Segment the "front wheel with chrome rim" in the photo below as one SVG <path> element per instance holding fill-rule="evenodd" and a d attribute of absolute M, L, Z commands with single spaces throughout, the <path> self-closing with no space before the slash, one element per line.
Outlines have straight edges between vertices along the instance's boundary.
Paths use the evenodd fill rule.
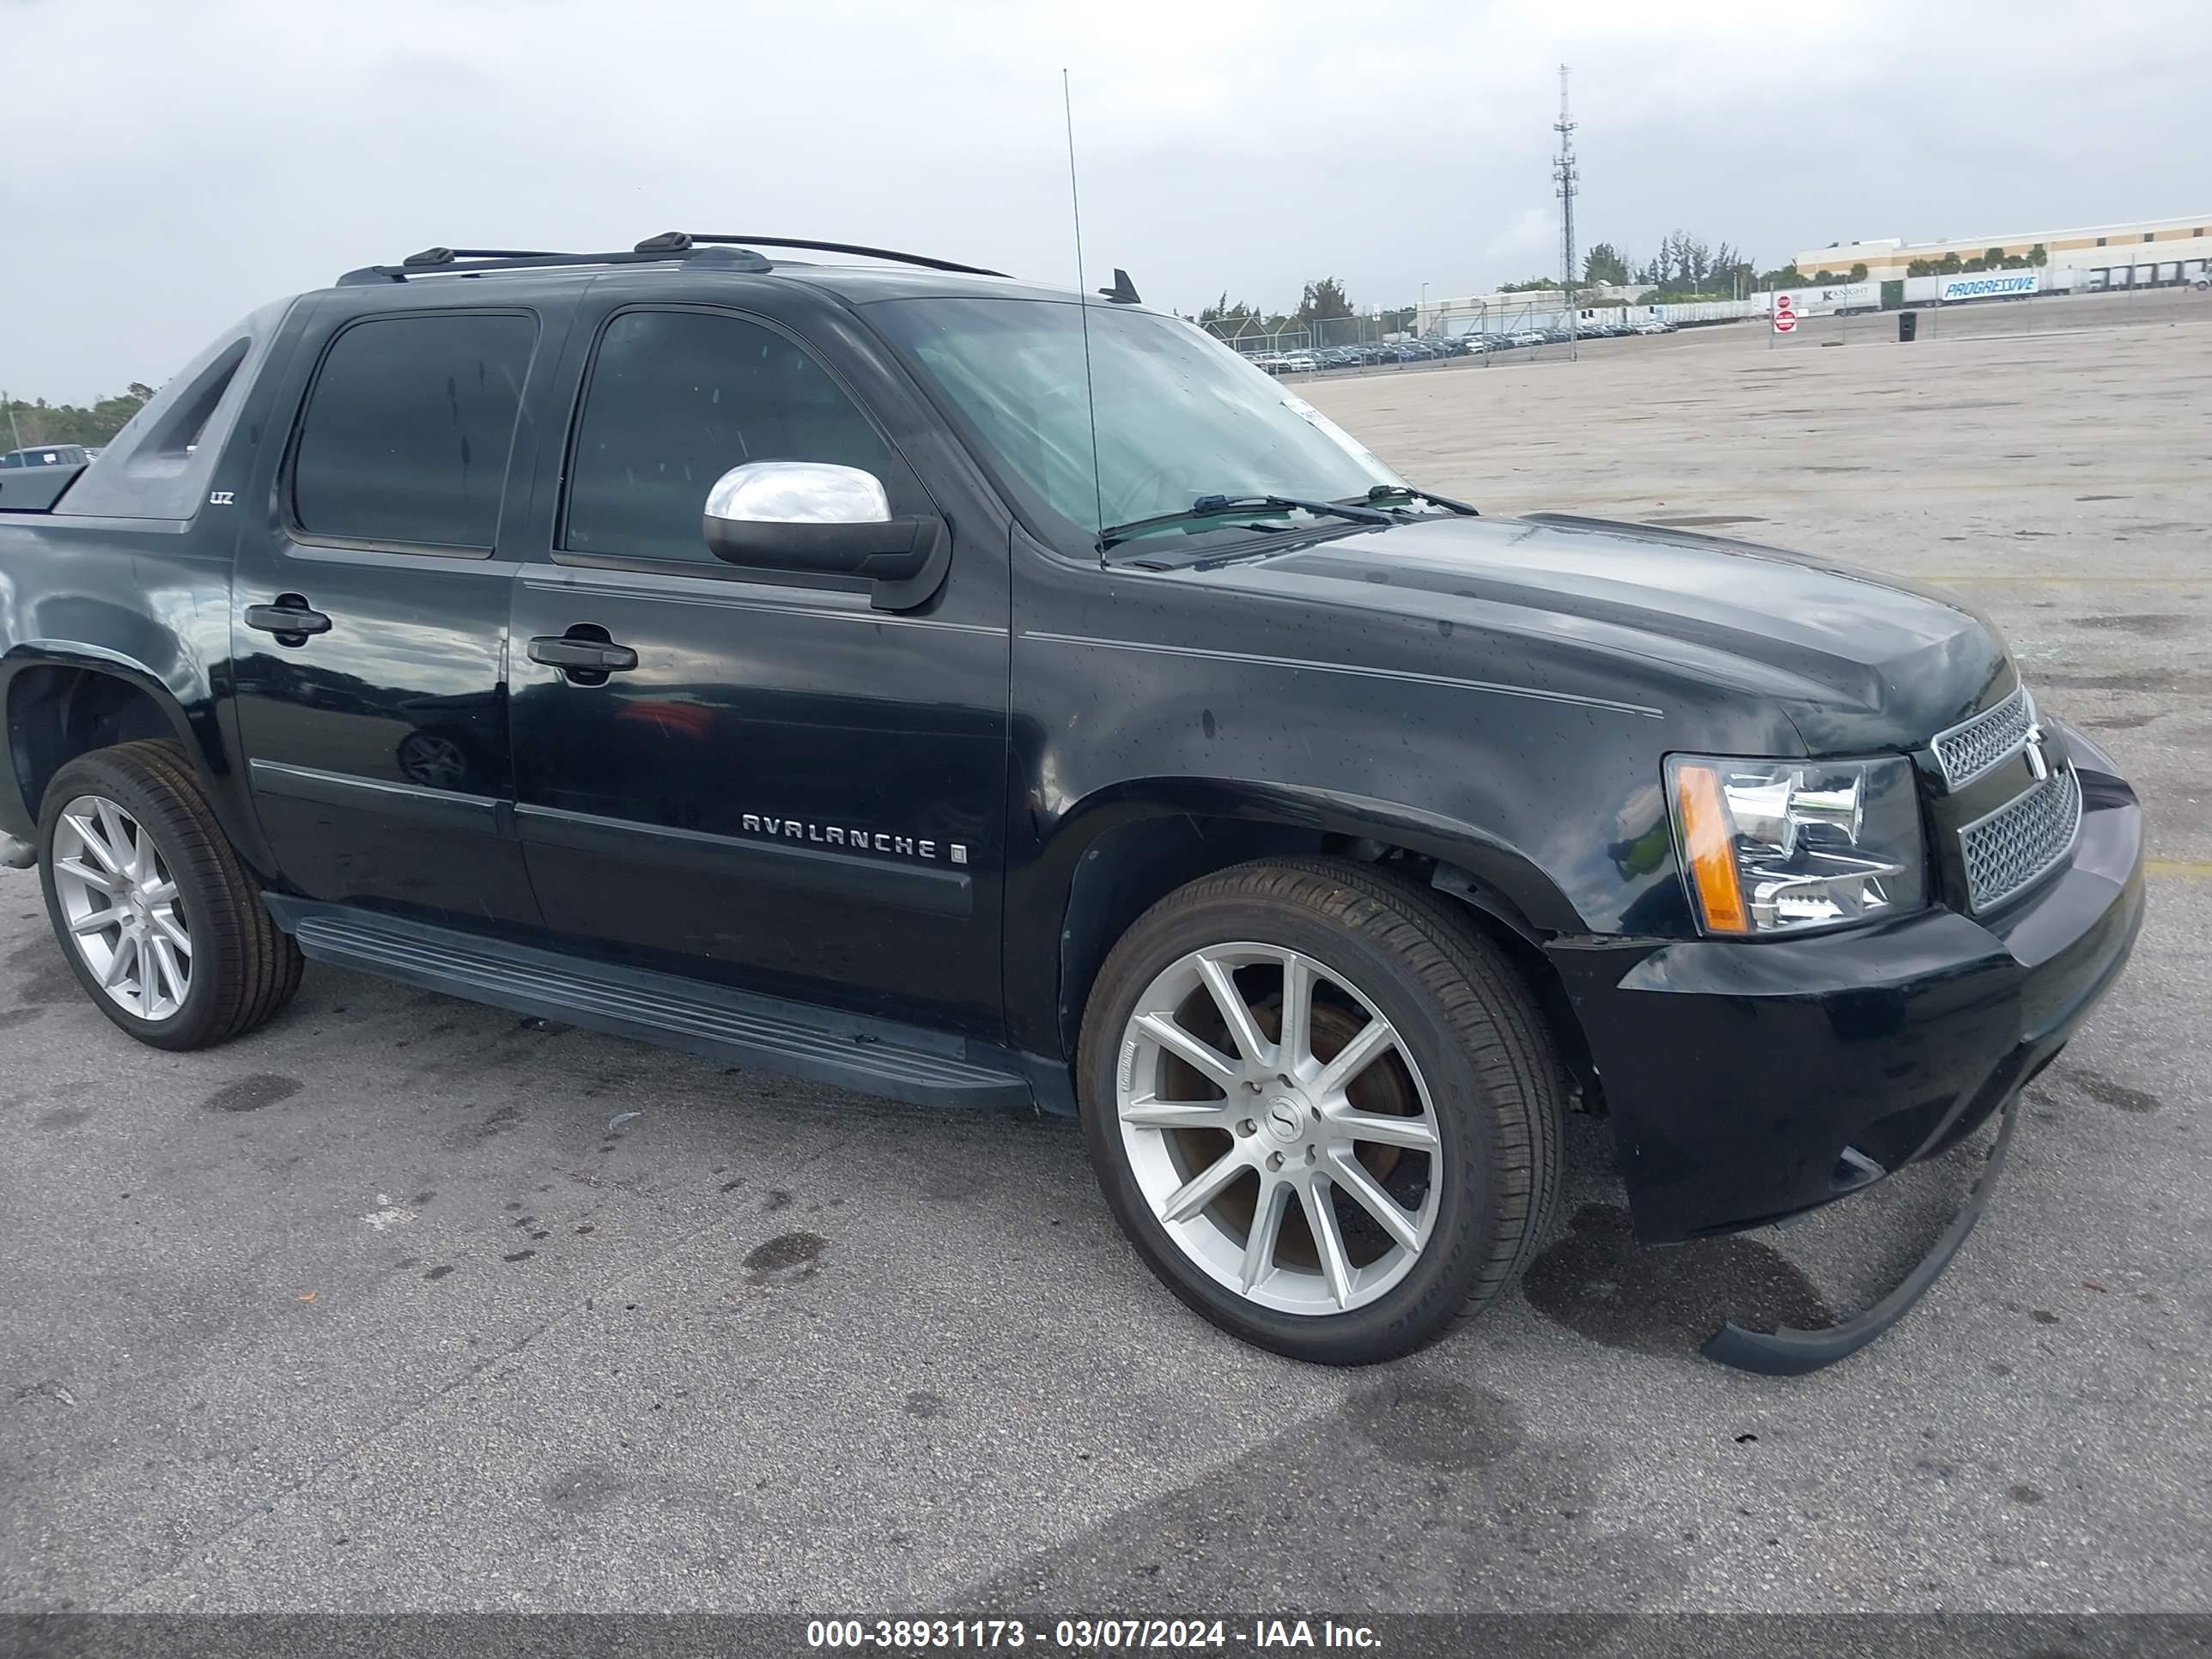
<path fill-rule="evenodd" d="M 1513 963 L 1446 900 L 1372 866 L 1292 859 L 1239 866 L 1186 886 L 1140 918 L 1107 959 L 1088 1003 L 1079 1065 L 1085 1135 L 1107 1198 L 1139 1252 L 1185 1302 L 1242 1338 L 1299 1358 L 1338 1364 L 1371 1363 L 1422 1346 L 1496 1298 L 1540 1241 L 1558 1183 L 1559 1066 L 1540 1007 Z"/>
<path fill-rule="evenodd" d="M 61 766 L 45 791 L 39 829 L 42 884 L 55 939 L 80 983 L 106 1018 L 143 1042 L 170 1050 L 207 1047 L 253 1030 L 279 1012 L 298 988 L 302 963 L 295 945 L 273 926 L 254 882 L 225 836 L 183 746 L 170 740 L 147 740 L 94 750 Z"/>

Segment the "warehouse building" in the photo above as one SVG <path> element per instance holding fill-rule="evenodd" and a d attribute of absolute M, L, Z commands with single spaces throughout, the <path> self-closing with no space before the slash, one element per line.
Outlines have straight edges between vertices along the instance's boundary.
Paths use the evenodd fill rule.
<path fill-rule="evenodd" d="M 1866 281 L 1903 279 L 1916 262 L 1940 263 L 1951 255 L 1962 261 L 1982 260 L 1994 249 L 2004 257 L 2028 258 L 2040 247 L 2050 269 L 2076 273 L 2073 285 L 2078 289 L 2136 287 L 2196 280 L 2204 276 L 2212 259 L 2212 212 L 2191 217 L 1998 235 L 1985 235 L 1918 242 L 1892 239 L 1837 243 L 1798 252 L 1793 263 L 1808 276 L 1825 270 L 1844 275 L 1860 263 L 1866 266 Z"/>

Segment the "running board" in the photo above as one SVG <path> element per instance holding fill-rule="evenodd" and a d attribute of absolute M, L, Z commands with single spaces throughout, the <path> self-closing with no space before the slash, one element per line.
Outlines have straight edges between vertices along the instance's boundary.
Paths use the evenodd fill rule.
<path fill-rule="evenodd" d="M 967 1040 L 641 969 L 629 969 L 352 908 L 267 894 L 264 901 L 274 920 L 308 957 L 477 1002 L 918 1105 L 972 1108 L 1030 1108 L 1036 1103 L 1029 1080 L 999 1055 L 979 1064 Z"/>

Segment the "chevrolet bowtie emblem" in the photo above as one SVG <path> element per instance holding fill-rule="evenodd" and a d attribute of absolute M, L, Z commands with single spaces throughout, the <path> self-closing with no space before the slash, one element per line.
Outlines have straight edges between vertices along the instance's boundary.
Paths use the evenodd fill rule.
<path fill-rule="evenodd" d="M 2031 724 L 2025 736 L 2025 757 L 2033 779 L 2039 782 L 2050 777 L 2051 769 L 2045 748 L 2046 735 L 2039 724 Z"/>

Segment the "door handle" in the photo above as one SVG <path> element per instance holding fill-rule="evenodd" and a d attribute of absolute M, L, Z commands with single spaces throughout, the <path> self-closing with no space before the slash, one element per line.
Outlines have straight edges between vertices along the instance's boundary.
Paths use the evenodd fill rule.
<path fill-rule="evenodd" d="M 281 641 L 303 641 L 307 636 L 327 633 L 332 626 L 330 617 L 311 608 L 303 596 L 292 593 L 280 594 L 273 604 L 248 605 L 243 614 L 247 627 L 276 635 Z"/>
<path fill-rule="evenodd" d="M 564 670 L 605 672 L 633 671 L 638 665 L 637 652 L 629 647 L 586 637 L 564 636 L 536 636 L 528 642 L 527 654 L 532 661 Z"/>

